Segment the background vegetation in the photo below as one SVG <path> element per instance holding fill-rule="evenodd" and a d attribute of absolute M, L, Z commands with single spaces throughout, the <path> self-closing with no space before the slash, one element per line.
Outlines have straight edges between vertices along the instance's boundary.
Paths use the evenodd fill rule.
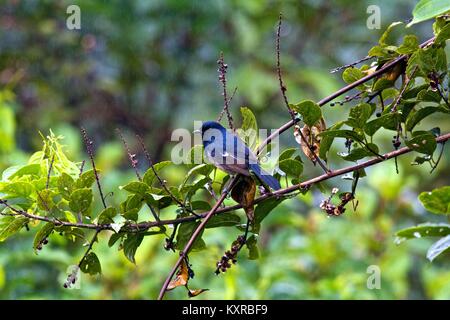
<path fill-rule="evenodd" d="M 120 127 L 131 144 L 135 133 L 141 133 L 156 161 L 167 159 L 174 144 L 169 142 L 172 130 L 179 127 L 192 128 L 193 120 L 215 119 L 223 104 L 216 72 L 219 53 L 223 50 L 228 66 L 229 88 L 239 87 L 233 102 L 235 118 L 239 119 L 238 106 L 247 106 L 254 110 L 261 128 L 275 128 L 288 120 L 279 92 L 275 69 L 275 36 L 278 13 L 283 11 L 282 49 L 283 67 L 290 100 L 310 99 L 317 100 L 341 87 L 343 83 L 339 74 L 329 74 L 330 69 L 365 56 L 391 21 L 410 19 L 414 1 L 283 1 L 41 1 L 0 1 L 0 169 L 26 161 L 31 153 L 41 148 L 42 140 L 38 132 L 48 133 L 50 128 L 57 134 L 64 135 L 68 153 L 73 159 L 87 159 L 78 128 L 84 125 L 95 142 L 96 164 L 101 169 L 104 189 L 115 193 L 107 201 L 117 204 L 123 199 L 117 188 L 134 176 L 114 128 Z M 260 235 L 260 260 L 247 260 L 245 252 L 241 252 L 238 264 L 218 277 L 214 277 L 215 263 L 239 232 L 231 229 L 216 229 L 203 237 L 209 246 L 207 251 L 190 254 L 196 273 L 192 286 L 211 289 L 196 299 L 357 299 L 450 298 L 450 274 L 447 254 L 431 264 L 424 256 L 432 240 L 410 241 L 396 245 L 393 234 L 402 228 L 426 221 L 440 221 L 425 210 L 417 200 L 418 193 L 449 184 L 449 151 L 431 176 L 427 166 L 411 166 L 412 154 L 399 159 L 400 174 L 396 175 L 393 161 L 368 169 L 368 177 L 361 180 L 357 196 L 359 205 L 356 211 L 348 209 L 343 216 L 330 219 L 317 207 L 333 187 L 349 188 L 349 183 L 337 178 L 323 184 L 324 195 L 319 190 L 283 203 L 264 221 Z M 130 299 L 155 297 L 176 256 L 163 250 L 163 236 L 146 237 L 136 253 L 136 266 L 108 246 L 106 233 L 95 248 L 103 267 L 101 277 L 82 276 L 80 289 L 63 289 L 68 266 L 77 263 L 85 250 L 54 234 L 38 256 L 33 253 L 33 235 L 23 230 L 20 235 L 10 238 L 0 246 L 0 299 L 43 298 Z M 81 7 L 81 31 L 70 31 L 65 27 L 67 5 L 76 3 Z M 366 26 L 368 4 L 380 5 L 382 30 L 369 30 Z M 381 290 L 369 290 L 366 286 L 368 265 L 379 265 L 382 273 Z M 326 119 L 332 123 L 339 119 L 348 105 L 322 108 Z M 431 36 L 431 21 L 411 28 L 425 40 Z M 182 167 L 165 172 L 168 181 L 181 182 L 185 174 Z M 450 130 L 448 119 L 433 115 L 428 120 L 446 132 Z M 304 173 L 311 177 L 321 171 L 305 161 Z M 387 132 L 377 137 L 390 146 L 392 134 Z M 331 153 L 329 162 L 336 168 L 340 166 L 340 158 Z M 175 290 L 167 295 L 171 298 L 185 298 L 185 292 Z M 282 140 L 284 146 L 297 146 L 287 134 Z M 403 34 L 393 32 L 394 41 L 401 42 Z M 145 160 L 140 156 L 139 163 L 144 169 Z"/>

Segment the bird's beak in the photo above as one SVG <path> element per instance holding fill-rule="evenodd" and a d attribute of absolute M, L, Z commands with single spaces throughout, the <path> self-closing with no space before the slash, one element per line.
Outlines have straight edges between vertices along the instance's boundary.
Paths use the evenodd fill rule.
<path fill-rule="evenodd" d="M 195 134 L 197 133 L 201 133 L 201 130 L 199 129 L 197 129 L 193 131 L 191 132 Z"/>

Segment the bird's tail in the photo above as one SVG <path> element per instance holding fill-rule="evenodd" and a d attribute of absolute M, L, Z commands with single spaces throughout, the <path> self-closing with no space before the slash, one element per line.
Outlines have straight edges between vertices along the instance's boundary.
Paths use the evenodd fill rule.
<path fill-rule="evenodd" d="M 251 164 L 250 163 L 249 168 L 258 178 L 263 184 L 268 186 L 274 190 L 278 190 L 281 189 L 281 186 L 277 179 L 276 179 L 271 175 L 262 169 L 259 164 Z"/>

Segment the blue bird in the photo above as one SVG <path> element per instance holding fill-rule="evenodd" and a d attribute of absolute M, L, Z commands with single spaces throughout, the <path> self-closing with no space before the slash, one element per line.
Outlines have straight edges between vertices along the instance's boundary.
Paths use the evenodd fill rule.
<path fill-rule="evenodd" d="M 255 155 L 237 135 L 225 129 L 222 125 L 217 122 L 211 121 L 207 121 L 202 124 L 201 130 L 205 156 L 212 164 L 231 175 L 241 174 L 245 176 L 250 176 L 252 172 L 260 181 L 264 186 L 268 186 L 276 191 L 281 188 L 279 181 L 261 168 Z"/>

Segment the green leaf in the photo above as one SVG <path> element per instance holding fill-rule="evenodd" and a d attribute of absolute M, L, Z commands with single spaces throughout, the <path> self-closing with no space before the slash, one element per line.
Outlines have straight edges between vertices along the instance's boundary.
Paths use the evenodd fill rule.
<path fill-rule="evenodd" d="M 85 258 L 82 262 L 80 266 L 80 270 L 84 273 L 91 274 L 89 275 L 101 274 L 102 271 L 100 262 L 97 256 L 94 252 L 90 252 Z"/>
<path fill-rule="evenodd" d="M 123 189 L 131 193 L 136 194 L 143 195 L 148 192 L 150 192 L 150 187 L 146 183 L 138 181 L 134 181 L 129 183 L 124 186 L 121 186 L 120 189 Z"/>
<path fill-rule="evenodd" d="M 417 50 L 419 49 L 419 45 L 417 37 L 414 35 L 407 35 L 404 37 L 403 44 L 397 49 L 397 53 L 402 54 L 406 54 L 408 55 L 413 53 Z"/>
<path fill-rule="evenodd" d="M 445 236 L 447 237 L 442 238 L 436 242 L 428 249 L 427 254 L 427 258 L 431 261 L 432 261 L 439 255 L 447 250 L 450 246 L 450 235 Z"/>
<path fill-rule="evenodd" d="M 358 142 L 363 140 L 365 138 L 361 135 L 356 132 L 351 130 L 328 130 L 321 133 L 319 134 L 324 138 L 344 138 L 351 139 Z"/>
<path fill-rule="evenodd" d="M 172 204 L 173 201 L 171 197 L 166 195 L 153 194 L 147 193 L 145 196 L 145 200 L 148 204 L 154 208 L 162 209 Z"/>
<path fill-rule="evenodd" d="M 73 190 L 74 182 L 73 178 L 68 174 L 63 172 L 58 178 L 57 183 L 58 189 L 63 198 L 67 200 L 70 200 L 70 194 L 71 194 Z"/>
<path fill-rule="evenodd" d="M 330 136 L 322 136 L 322 137 L 320 145 L 319 156 L 320 158 L 325 160 L 325 162 L 327 158 L 327 154 L 334 140 L 334 137 Z M 332 131 L 340 129 L 344 123 L 343 121 L 342 121 L 335 124 L 327 130 Z"/>
<path fill-rule="evenodd" d="M 319 105 L 313 101 L 309 100 L 306 100 L 291 106 L 293 109 L 295 111 L 301 115 L 303 120 L 306 125 L 310 126 L 310 127 L 314 125 L 322 118 L 322 114 L 321 109 Z"/>
<path fill-rule="evenodd" d="M 286 159 L 281 161 L 278 165 L 280 170 L 287 174 L 297 178 L 302 174 L 303 170 L 303 165 L 301 162 L 294 159 Z"/>
<path fill-rule="evenodd" d="M 138 215 L 139 209 L 135 208 L 130 210 L 129 210 L 123 213 L 122 212 L 122 216 L 127 220 L 136 221 L 138 220 Z"/>
<path fill-rule="evenodd" d="M 360 79 L 364 77 L 366 75 L 359 69 L 354 67 L 350 67 L 346 69 L 345 69 L 342 75 L 343 80 L 347 83 L 350 84 L 355 82 Z"/>
<path fill-rule="evenodd" d="M 429 211 L 433 213 L 440 214 L 450 214 L 450 186 L 446 186 L 441 188 L 435 189 L 430 192 L 423 192 L 419 195 L 419 199 L 424 207 Z"/>
<path fill-rule="evenodd" d="M 254 214 L 255 218 L 254 223 L 255 225 L 259 225 L 270 212 L 281 203 L 284 199 L 282 198 L 278 199 L 274 198 L 270 198 L 270 199 L 260 203 L 256 206 Z"/>
<path fill-rule="evenodd" d="M 98 224 L 107 224 L 112 223 L 114 222 L 113 218 L 117 215 L 117 211 L 116 208 L 112 207 L 107 207 L 106 209 L 102 210 L 102 211 L 98 216 L 96 220 Z"/>
<path fill-rule="evenodd" d="M 429 73 L 442 72 L 447 72 L 447 65 L 446 54 L 444 48 L 440 47 L 428 47 L 430 48 L 416 50 L 416 52 L 412 54 L 408 61 L 407 70 L 406 70 L 408 75 L 411 75 L 416 66 L 418 67 L 423 77 L 428 77 Z"/>
<path fill-rule="evenodd" d="M 76 180 L 74 189 L 86 188 L 90 188 L 95 181 L 96 181 L 95 174 L 94 170 L 93 169 L 86 171 Z M 97 172 L 100 172 L 98 169 Z"/>
<path fill-rule="evenodd" d="M 257 260 L 259 257 L 259 250 L 257 246 L 257 239 L 256 235 L 253 234 L 247 239 L 246 244 L 247 247 L 249 252 L 248 253 L 248 259 L 251 260 Z"/>
<path fill-rule="evenodd" d="M 450 112 L 447 108 L 440 106 L 427 106 L 429 107 L 424 107 L 420 109 L 415 112 L 411 112 L 408 116 L 406 122 L 406 130 L 411 132 L 413 128 L 422 120 L 435 112 L 450 113 Z"/>
<path fill-rule="evenodd" d="M 152 168 L 149 168 L 145 173 L 143 177 L 143 182 L 147 184 L 147 185 L 151 187 L 153 184 L 156 178 L 156 176 Z M 170 161 L 164 161 L 154 164 L 154 169 L 158 174 L 159 175 L 161 170 L 173 163 Z"/>
<path fill-rule="evenodd" d="M 82 189 L 78 189 L 71 193 L 70 197 L 69 206 L 72 211 L 76 213 L 86 213 L 86 211 L 90 208 L 93 198 L 92 190 L 88 188 L 84 188 Z"/>
<path fill-rule="evenodd" d="M 426 154 L 431 155 L 432 155 L 437 146 L 437 143 L 433 134 L 428 131 L 416 131 L 412 133 L 412 137 L 410 140 L 406 141 L 406 145 L 411 148 L 415 151 Z"/>
<path fill-rule="evenodd" d="M 204 150 L 203 145 L 195 145 L 186 156 L 184 160 L 183 158 L 183 163 L 186 163 L 189 168 L 194 167 L 198 164 L 200 164 L 205 163 L 204 158 Z"/>
<path fill-rule="evenodd" d="M 8 180 L 11 180 L 15 178 L 19 178 L 26 175 L 40 176 L 40 164 L 29 164 L 19 168 L 16 172 L 9 176 Z"/>
<path fill-rule="evenodd" d="M 210 164 L 207 164 L 203 163 L 198 165 L 197 165 L 190 169 L 188 173 L 187 173 L 183 183 L 184 184 L 192 177 L 196 175 L 210 176 L 208 175 L 214 170 L 214 166 Z"/>
<path fill-rule="evenodd" d="M 73 242 L 74 242 L 78 239 L 80 239 L 86 242 L 88 241 L 85 236 L 83 230 L 79 228 L 64 226 L 55 226 L 55 231 L 58 232 L 62 232 L 67 239 Z"/>
<path fill-rule="evenodd" d="M 110 238 L 108 242 L 108 246 L 111 247 L 120 239 L 124 237 L 125 235 L 125 233 L 112 233 Z"/>
<path fill-rule="evenodd" d="M 384 78 L 379 78 L 375 83 L 372 89 L 374 91 L 381 91 L 391 87 L 394 85 L 394 81 Z"/>
<path fill-rule="evenodd" d="M 277 162 L 279 162 L 283 160 L 291 158 L 297 150 L 296 148 L 289 148 L 285 150 L 280 154 L 280 155 Z"/>
<path fill-rule="evenodd" d="M 346 124 L 354 128 L 363 128 L 365 124 L 372 114 L 374 112 L 375 108 L 369 104 L 367 103 L 362 103 L 350 109 L 349 118 L 346 122 Z"/>
<path fill-rule="evenodd" d="M 250 109 L 246 107 L 240 107 L 241 114 L 243 119 L 241 128 L 237 130 L 239 135 L 243 141 L 245 141 L 248 146 L 253 150 L 257 144 L 258 134 L 258 127 L 256 117 Z"/>
<path fill-rule="evenodd" d="M 413 11 L 413 20 L 406 26 L 408 27 L 426 20 L 433 18 L 437 16 L 445 13 L 450 10 L 450 3 L 446 0 L 421 0 L 415 7 Z"/>
<path fill-rule="evenodd" d="M 382 127 L 389 130 L 397 130 L 398 123 L 400 115 L 393 113 L 386 113 L 388 114 L 384 114 L 380 117 L 370 121 L 365 124 L 364 129 L 365 133 L 370 136 L 372 136 Z"/>
<path fill-rule="evenodd" d="M 48 189 L 45 189 L 40 191 L 36 191 L 37 193 L 37 204 L 39 209 L 42 210 L 46 211 L 50 211 L 54 208 L 55 204 L 52 198 L 56 195 L 55 194 L 52 190 Z"/>
<path fill-rule="evenodd" d="M 416 226 L 403 229 L 397 232 L 395 236 L 406 239 L 412 239 L 426 237 L 442 237 L 450 234 L 450 225 L 442 223 L 427 223 Z"/>
<path fill-rule="evenodd" d="M 135 256 L 137 249 L 140 245 L 141 244 L 144 237 L 145 236 L 141 233 L 137 233 L 133 234 L 134 233 L 129 233 L 125 239 L 123 243 L 123 248 L 125 257 L 131 262 L 134 264 L 136 263 L 135 260 Z"/>
<path fill-rule="evenodd" d="M 368 143 L 367 147 L 361 147 L 353 148 L 350 153 L 341 153 L 339 154 L 344 160 L 349 161 L 356 161 L 362 159 L 366 157 L 371 157 L 376 156 L 376 155 L 379 151 L 378 146 L 372 143 Z"/>
<path fill-rule="evenodd" d="M 190 204 L 193 211 L 197 210 L 208 211 L 211 209 L 211 205 L 208 202 L 199 200 L 197 201 L 192 201 Z"/>
<path fill-rule="evenodd" d="M 15 182 L 7 183 L 2 186 L 0 184 L 0 192 L 4 193 L 10 196 L 11 197 L 21 197 L 26 198 L 30 196 L 34 189 L 32 184 L 28 182 L 21 181 L 17 181 Z"/>
<path fill-rule="evenodd" d="M 36 234 L 33 243 L 33 247 L 35 251 L 35 253 L 37 253 L 38 247 L 42 246 L 43 241 L 53 232 L 54 228 L 54 224 L 49 222 L 50 223 L 46 223 Z"/>
<path fill-rule="evenodd" d="M 445 45 L 445 41 L 449 39 L 450 39 L 450 24 L 446 24 L 440 31 L 437 36 L 434 42 L 437 45 Z"/>
<path fill-rule="evenodd" d="M 391 23 L 382 35 L 379 40 L 379 44 L 382 46 L 386 46 L 388 45 L 386 42 L 389 35 L 393 28 L 403 23 L 403 22 L 398 21 L 396 22 Z"/>
<path fill-rule="evenodd" d="M 231 212 L 227 212 L 229 213 L 217 214 L 213 215 L 206 225 L 205 228 L 211 228 L 222 227 L 235 226 L 240 224 L 241 220 L 239 216 Z"/>
<path fill-rule="evenodd" d="M 206 178 L 202 178 L 193 182 L 193 184 L 183 186 L 181 190 L 179 191 L 183 194 L 185 194 L 186 199 L 190 200 L 193 195 L 199 190 L 201 189 L 205 189 L 205 185 L 211 181 L 212 180 L 208 177 L 204 177 Z"/>
<path fill-rule="evenodd" d="M 138 211 L 140 210 L 143 204 L 144 198 L 148 195 L 144 195 L 136 194 L 128 197 L 125 203 L 124 209 L 123 212 L 125 212 L 136 209 Z"/>
<path fill-rule="evenodd" d="M 431 90 L 421 90 L 417 95 L 417 100 L 421 101 L 430 102 L 440 103 L 441 99 L 441 97 L 439 93 Z"/>
<path fill-rule="evenodd" d="M 29 222 L 29 219 L 25 217 L 21 216 L 17 217 L 12 217 L 8 216 L 1 219 L 0 220 L 0 242 L 4 241 L 5 240 L 17 232 Z"/>
<path fill-rule="evenodd" d="M 176 240 L 175 248 L 178 250 L 182 250 L 185 246 L 200 223 L 201 222 L 188 222 L 182 223 L 178 229 Z M 206 245 L 202 238 L 201 238 L 203 231 L 201 233 L 194 242 L 191 251 L 199 251 L 205 249 Z"/>

